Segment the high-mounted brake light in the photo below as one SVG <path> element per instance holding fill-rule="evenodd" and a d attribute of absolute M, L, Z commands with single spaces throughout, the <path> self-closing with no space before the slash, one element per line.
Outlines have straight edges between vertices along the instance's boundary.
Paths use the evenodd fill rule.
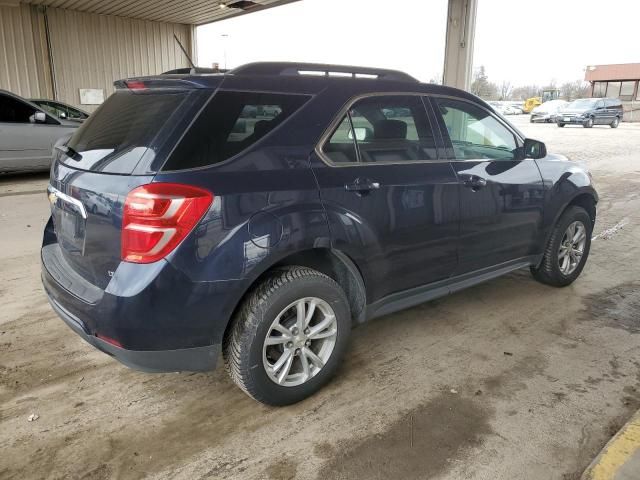
<path fill-rule="evenodd" d="M 125 84 L 129 90 L 143 90 L 147 88 L 147 87 L 143 81 L 125 81 Z"/>
<path fill-rule="evenodd" d="M 193 229 L 208 210 L 214 198 L 212 193 L 203 189 L 187 185 L 171 183 L 153 183 L 138 187 L 127 194 L 124 206 L 121 243 L 121 260 L 136 263 L 150 263 L 162 259 L 174 249 Z"/>

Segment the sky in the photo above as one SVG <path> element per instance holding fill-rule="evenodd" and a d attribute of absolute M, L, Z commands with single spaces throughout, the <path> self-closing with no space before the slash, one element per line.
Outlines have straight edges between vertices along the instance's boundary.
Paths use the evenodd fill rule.
<path fill-rule="evenodd" d="M 210 66 L 216 61 L 223 67 L 232 68 L 249 62 L 271 60 L 331 63 L 400 69 L 425 82 L 442 76 L 448 0 L 302 0 L 284 6 L 198 27 L 198 66 Z M 496 82 L 508 81 L 515 85 L 560 83 L 583 79 L 586 65 L 640 62 L 640 42 L 637 30 L 640 26 L 640 0 L 479 0 L 474 53 L 474 68 L 484 65 L 490 80 Z"/>

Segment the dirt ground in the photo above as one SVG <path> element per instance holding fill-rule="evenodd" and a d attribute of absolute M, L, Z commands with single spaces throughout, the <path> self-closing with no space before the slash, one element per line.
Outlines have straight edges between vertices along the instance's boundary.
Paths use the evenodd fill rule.
<path fill-rule="evenodd" d="M 39 280 L 39 244 L 49 207 L 44 192 L 47 175 L 0 177 L 0 479 L 62 478 L 294 479 L 576 479 L 608 439 L 640 403 L 640 124 L 588 129 L 526 123 L 527 116 L 513 120 L 529 136 L 546 141 L 549 150 L 583 161 L 592 169 L 601 197 L 591 256 L 582 277 L 569 288 L 555 289 L 535 283 L 526 270 L 370 323 L 354 330 L 347 360 L 334 381 L 316 396 L 289 408 L 270 408 L 256 403 L 235 387 L 222 369 L 210 374 L 143 374 L 128 369 L 84 343 L 49 308 Z"/>

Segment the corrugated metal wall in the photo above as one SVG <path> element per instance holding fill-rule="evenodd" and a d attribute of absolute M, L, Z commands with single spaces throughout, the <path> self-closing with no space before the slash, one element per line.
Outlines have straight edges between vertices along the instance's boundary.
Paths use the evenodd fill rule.
<path fill-rule="evenodd" d="M 5 7 L 0 7 L 0 88 L 10 91 L 25 97 L 48 97 L 52 95 L 46 44 L 46 37 L 44 33 L 44 23 L 33 6 Z"/>
<path fill-rule="evenodd" d="M 44 9 L 33 6 L 0 7 L 0 89 L 6 89 L 25 97 L 54 98 L 54 90 L 56 99 L 92 112 L 97 106 L 80 104 L 79 89 L 103 89 L 105 98 L 114 91 L 112 81 L 126 77 L 158 74 L 164 71 L 188 66 L 188 61 L 172 37 L 175 33 L 188 51 L 193 51 L 196 45 L 192 44 L 193 27 L 189 25 L 155 22 L 53 8 Z M 51 57 L 47 45 L 46 25 L 48 25 Z"/>
<path fill-rule="evenodd" d="M 188 66 L 188 61 L 174 40 L 173 35 L 177 36 L 189 52 L 191 48 L 191 27 L 187 25 L 153 22 L 113 16 L 90 14 L 68 10 L 49 8 L 47 13 L 57 96 L 59 100 L 89 111 L 95 110 L 98 106 L 81 105 L 79 93 L 80 88 L 104 89 L 106 97 L 113 92 L 113 81 L 127 77 L 158 74 L 171 69 Z"/>

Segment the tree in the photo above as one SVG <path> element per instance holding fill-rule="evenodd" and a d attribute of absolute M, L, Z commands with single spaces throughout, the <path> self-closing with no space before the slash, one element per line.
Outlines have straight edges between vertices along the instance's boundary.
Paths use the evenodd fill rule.
<path fill-rule="evenodd" d="M 513 88 L 511 83 L 507 81 L 503 81 L 500 86 L 499 99 L 500 100 L 507 100 L 511 99 L 511 95 L 512 91 Z"/>
<path fill-rule="evenodd" d="M 513 89 L 511 95 L 512 99 L 523 100 L 533 97 L 539 96 L 542 89 L 539 85 L 528 85 L 524 86 L 521 86 Z"/>
<path fill-rule="evenodd" d="M 474 73 L 473 81 L 471 84 L 471 92 L 475 95 L 480 96 L 487 89 L 488 81 L 488 77 L 485 70 L 485 66 L 481 66 Z"/>
<path fill-rule="evenodd" d="M 474 79 L 471 85 L 470 89 L 472 93 L 485 99 L 494 99 L 498 97 L 498 87 L 493 83 L 489 82 L 487 74 L 484 66 L 480 66 L 474 74 Z"/>
<path fill-rule="evenodd" d="M 439 73 L 435 75 L 427 82 L 431 84 L 436 84 L 441 85 L 443 80 L 443 75 L 440 73 Z"/>
<path fill-rule="evenodd" d="M 589 96 L 589 84 L 581 80 L 577 80 L 573 82 L 566 82 L 560 86 L 560 96 L 569 101 L 579 98 L 581 98 Z"/>

